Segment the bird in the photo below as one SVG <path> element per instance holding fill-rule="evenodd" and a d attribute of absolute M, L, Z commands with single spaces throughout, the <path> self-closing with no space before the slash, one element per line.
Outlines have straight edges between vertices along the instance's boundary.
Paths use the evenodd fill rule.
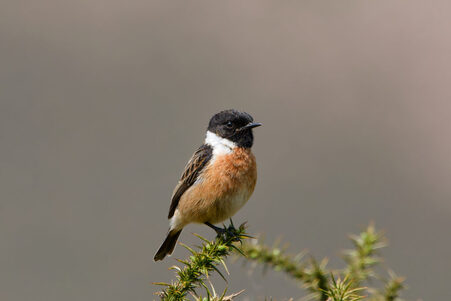
<path fill-rule="evenodd" d="M 204 143 L 196 150 L 186 165 L 181 177 L 172 194 L 168 217 L 170 226 L 166 238 L 154 256 L 154 261 L 163 260 L 166 256 L 172 254 L 178 238 L 186 225 L 193 223 L 205 224 L 213 229 L 220 235 L 226 230 L 213 225 L 232 217 L 236 212 L 244 206 L 251 196 L 256 185 L 257 177 L 256 159 L 251 150 L 254 141 L 253 129 L 263 124 L 255 122 L 250 114 L 231 109 L 218 112 L 211 117 L 207 129 Z"/>

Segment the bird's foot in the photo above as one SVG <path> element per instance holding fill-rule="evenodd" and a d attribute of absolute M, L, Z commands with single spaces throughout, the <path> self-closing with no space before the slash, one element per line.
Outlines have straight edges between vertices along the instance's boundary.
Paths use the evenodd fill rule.
<path fill-rule="evenodd" d="M 228 227 L 223 224 L 223 228 L 218 227 L 208 222 L 204 223 L 211 228 L 216 232 L 218 237 L 221 236 L 235 236 L 237 231 L 237 230 L 234 225 L 232 219 L 230 219 L 230 224 Z"/>
<path fill-rule="evenodd" d="M 215 226 L 212 224 L 208 222 L 205 222 L 205 224 L 214 230 L 217 234 L 217 236 L 221 236 L 225 234 L 227 231 L 227 229 L 226 228 L 222 228 Z"/>

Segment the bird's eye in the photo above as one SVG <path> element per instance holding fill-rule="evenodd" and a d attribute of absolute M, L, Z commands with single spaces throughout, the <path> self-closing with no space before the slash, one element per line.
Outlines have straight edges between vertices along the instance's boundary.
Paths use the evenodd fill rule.
<path fill-rule="evenodd" d="M 227 129 L 228 128 L 232 128 L 233 127 L 233 123 L 230 121 L 229 120 L 226 124 Z"/>

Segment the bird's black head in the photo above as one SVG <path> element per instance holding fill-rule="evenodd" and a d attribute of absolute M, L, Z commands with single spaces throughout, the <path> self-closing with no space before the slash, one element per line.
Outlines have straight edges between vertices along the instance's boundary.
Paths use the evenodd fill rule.
<path fill-rule="evenodd" d="M 253 141 L 253 136 L 252 129 L 261 125 L 260 123 L 254 123 L 252 117 L 247 113 L 234 110 L 224 110 L 214 115 L 211 119 L 209 123 L 208 130 L 213 133 L 222 138 L 227 139 L 237 144 L 238 146 L 248 148 L 252 147 Z"/>

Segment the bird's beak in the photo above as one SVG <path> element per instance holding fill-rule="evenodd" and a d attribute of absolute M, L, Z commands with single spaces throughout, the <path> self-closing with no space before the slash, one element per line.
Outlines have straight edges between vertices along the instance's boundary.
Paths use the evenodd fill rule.
<path fill-rule="evenodd" d="M 250 123 L 246 125 L 241 128 L 240 127 L 240 131 L 248 129 L 250 129 L 261 126 L 263 124 L 259 123 Z"/>

